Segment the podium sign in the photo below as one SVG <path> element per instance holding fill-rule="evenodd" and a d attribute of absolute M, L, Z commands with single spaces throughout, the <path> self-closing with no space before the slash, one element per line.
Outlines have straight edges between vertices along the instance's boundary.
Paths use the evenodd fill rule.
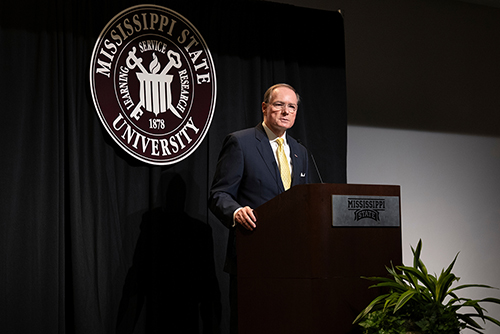
<path fill-rule="evenodd" d="M 363 196 L 341 195 L 332 195 L 332 226 L 371 227 L 396 227 L 400 226 L 400 198 L 397 196 Z"/>
<path fill-rule="evenodd" d="M 401 226 L 364 226 L 360 227 L 344 226 L 340 223 L 332 225 L 333 213 L 332 196 L 340 195 L 348 198 L 377 199 L 381 196 L 399 202 L 400 186 L 357 185 L 345 184 L 311 184 L 295 186 L 254 210 L 257 216 L 257 228 L 252 232 L 238 228 L 236 237 L 238 260 L 238 310 L 239 334 L 321 333 L 338 334 L 354 333 L 353 320 L 380 291 L 367 288 L 373 284 L 360 276 L 386 276 L 385 266 L 402 264 Z"/>

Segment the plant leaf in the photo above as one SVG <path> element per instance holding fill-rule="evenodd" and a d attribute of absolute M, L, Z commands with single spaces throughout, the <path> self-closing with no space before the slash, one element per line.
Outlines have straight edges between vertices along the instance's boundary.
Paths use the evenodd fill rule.
<path fill-rule="evenodd" d="M 452 269 L 453 269 L 453 268 L 458 257 L 459 253 L 457 253 L 454 259 L 450 264 L 446 270 L 445 272 L 446 274 L 450 274 Z"/>
<path fill-rule="evenodd" d="M 414 290 L 408 290 L 401 295 L 397 303 L 394 308 L 394 313 L 407 303 L 407 302 L 413 298 L 413 296 L 418 292 Z"/>
<path fill-rule="evenodd" d="M 389 294 L 382 294 L 384 295 L 380 295 L 373 299 L 367 307 L 357 316 L 353 322 L 353 324 L 357 323 L 358 322 L 362 319 L 376 306 L 387 297 L 391 295 Z"/>
<path fill-rule="evenodd" d="M 500 299 L 491 297 L 489 297 L 479 300 L 479 302 L 489 302 L 493 303 L 500 304 Z"/>
<path fill-rule="evenodd" d="M 478 323 L 471 318 L 472 316 L 478 317 L 477 315 L 473 314 L 457 314 L 457 316 L 460 320 L 464 321 L 467 325 L 477 329 L 483 329 Z"/>
<path fill-rule="evenodd" d="M 419 241 L 417 245 L 416 250 L 413 249 L 413 247 L 411 247 L 414 257 L 413 262 L 413 266 L 414 268 L 418 268 L 418 264 L 420 257 L 422 246 L 422 241 L 420 238 Z"/>
<path fill-rule="evenodd" d="M 500 326 L 500 321 L 496 319 L 489 316 L 486 316 L 485 314 L 484 318 L 490 321 L 498 326 Z"/>
<path fill-rule="evenodd" d="M 498 290 L 498 288 L 487 285 L 481 284 L 463 284 L 465 285 L 461 285 L 454 288 L 449 291 L 450 292 L 467 288 L 475 287 L 480 288 L 485 288 L 494 289 Z"/>
<path fill-rule="evenodd" d="M 408 274 L 411 277 L 415 280 L 413 284 L 417 289 L 419 285 L 418 282 L 419 281 L 428 289 L 430 293 L 434 298 L 435 300 L 436 296 L 435 285 L 434 285 L 432 280 L 431 280 L 425 275 L 417 269 L 412 267 L 401 267 L 401 270 Z"/>
<path fill-rule="evenodd" d="M 445 272 L 443 271 L 439 277 L 435 286 L 436 288 L 436 301 L 441 304 L 445 301 L 444 300 L 449 292 L 449 290 L 451 286 L 457 279 L 457 278 L 453 273 Z"/>

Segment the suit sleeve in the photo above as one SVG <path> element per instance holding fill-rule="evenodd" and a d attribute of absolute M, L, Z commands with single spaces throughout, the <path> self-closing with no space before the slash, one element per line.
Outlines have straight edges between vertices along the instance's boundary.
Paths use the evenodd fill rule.
<path fill-rule="evenodd" d="M 233 135 L 229 135 L 224 141 L 223 146 L 218 161 L 212 185 L 210 190 L 209 207 L 212 212 L 225 226 L 229 228 L 233 225 L 233 214 L 235 210 L 242 206 L 237 201 L 239 188 L 244 169 L 244 156 L 240 145 L 238 141 Z"/>

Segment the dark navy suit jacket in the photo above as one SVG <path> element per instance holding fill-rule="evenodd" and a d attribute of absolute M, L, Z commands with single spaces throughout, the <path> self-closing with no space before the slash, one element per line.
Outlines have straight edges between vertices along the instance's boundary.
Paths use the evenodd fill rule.
<path fill-rule="evenodd" d="M 219 158 L 210 193 L 209 204 L 210 209 L 215 215 L 230 231 L 226 261 L 226 271 L 236 274 L 235 261 L 236 257 L 235 250 L 233 220 L 233 212 L 240 207 L 249 206 L 254 209 L 278 195 L 284 191 L 278 167 L 268 137 L 263 127 L 261 123 L 254 128 L 246 129 L 231 134 L 226 137 Z M 291 137 L 287 135 L 287 141 L 290 148 L 290 153 L 292 168 L 292 186 L 308 183 L 308 154 L 306 148 Z"/>

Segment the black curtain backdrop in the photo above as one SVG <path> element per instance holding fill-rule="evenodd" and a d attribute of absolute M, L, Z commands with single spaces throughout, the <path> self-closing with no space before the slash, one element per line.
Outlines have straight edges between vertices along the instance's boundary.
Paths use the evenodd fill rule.
<path fill-rule="evenodd" d="M 222 270 L 225 255 L 227 232 L 207 209 L 207 196 L 222 141 L 227 133 L 255 125 L 262 120 L 260 105 L 264 91 L 273 83 L 288 82 L 303 96 L 296 123 L 290 133 L 313 152 L 324 182 L 341 183 L 346 182 L 346 101 L 343 21 L 340 14 L 265 2 L 206 0 L 158 1 L 154 3 L 176 10 L 193 23 L 205 39 L 213 56 L 217 73 L 218 93 L 216 110 L 210 131 L 196 152 L 178 164 L 164 167 L 148 165 L 130 157 L 117 146 L 100 123 L 90 96 L 89 69 L 92 50 L 99 34 L 109 20 L 124 9 L 140 2 L 103 0 L 75 1 L 3 1 L 0 5 L 0 134 L 1 138 L 0 257 L 0 332 L 5 333 L 228 333 L 228 278 Z"/>

